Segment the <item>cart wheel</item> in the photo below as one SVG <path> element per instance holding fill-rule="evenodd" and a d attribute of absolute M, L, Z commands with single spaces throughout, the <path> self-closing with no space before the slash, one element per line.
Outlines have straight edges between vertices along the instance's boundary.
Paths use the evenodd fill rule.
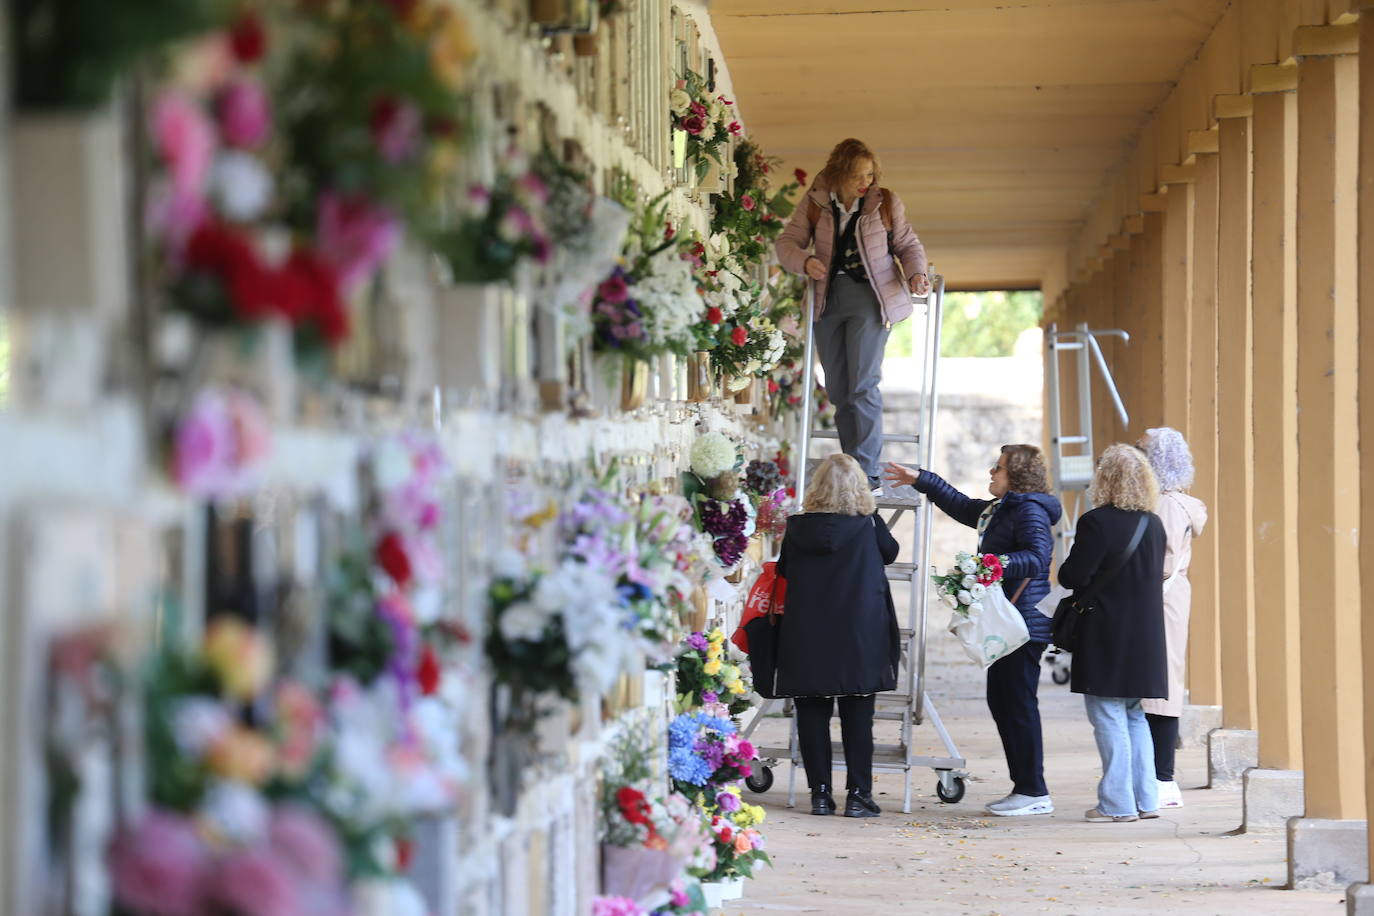
<path fill-rule="evenodd" d="M 1052 679 L 1054 683 L 1060 685 L 1067 684 L 1070 679 L 1070 669 L 1066 666 L 1064 667 L 1057 667 L 1052 670 Z"/>
<path fill-rule="evenodd" d="M 771 768 L 765 767 L 760 767 L 745 779 L 746 786 L 752 791 L 756 793 L 763 793 L 768 791 L 772 786 L 774 782 L 774 777 Z"/>
<path fill-rule="evenodd" d="M 951 779 L 952 787 L 947 793 L 943 779 L 937 781 L 936 792 L 938 798 L 944 803 L 955 804 L 962 800 L 965 794 L 966 786 L 963 777 L 956 776 Z"/>

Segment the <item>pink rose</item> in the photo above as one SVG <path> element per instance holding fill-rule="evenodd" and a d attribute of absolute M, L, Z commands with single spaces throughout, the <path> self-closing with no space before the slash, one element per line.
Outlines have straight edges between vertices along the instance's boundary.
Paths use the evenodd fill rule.
<path fill-rule="evenodd" d="M 256 916 L 299 916 L 302 912 L 296 880 L 281 857 L 264 848 L 240 852 L 222 861 L 215 870 L 210 882 L 209 895 L 213 904 L 231 913 Z"/>
<path fill-rule="evenodd" d="M 151 111 L 151 133 L 158 153 L 166 164 L 172 179 L 174 194 L 201 196 L 212 162 L 216 144 L 213 126 L 199 105 L 185 93 L 173 89 L 164 92 L 154 100 Z"/>
<path fill-rule="evenodd" d="M 705 130 L 705 119 L 702 115 L 694 114 L 681 120 L 681 128 L 694 135 L 699 135 Z"/>
<path fill-rule="evenodd" d="M 289 863 L 297 873 L 317 883 L 326 884 L 338 883 L 342 874 L 342 856 L 336 839 L 330 827 L 317 815 L 308 809 L 300 806 L 284 806 L 275 810 L 268 830 L 268 839 L 273 851 Z"/>
<path fill-rule="evenodd" d="M 740 202 L 741 206 L 747 211 L 751 211 L 755 209 L 756 203 L 753 197 L 748 194 L 741 195 Z"/>
<path fill-rule="evenodd" d="M 124 830 L 110 846 L 109 864 L 115 900 L 130 911 L 165 916 L 198 916 L 202 911 L 201 892 L 209 864 L 207 852 L 190 821 L 179 815 L 153 810 L 148 813 L 131 829 Z"/>
<path fill-rule="evenodd" d="M 628 286 L 624 278 L 618 274 L 609 277 L 600 284 L 597 293 L 600 299 L 607 303 L 618 304 L 625 302 L 628 297 Z"/>
<path fill-rule="evenodd" d="M 419 109 L 412 103 L 388 95 L 376 100 L 372 107 L 370 125 L 373 141 L 381 157 L 389 163 L 396 164 L 412 158 L 419 149 L 422 138 L 422 118 Z"/>
<path fill-rule="evenodd" d="M 247 149 L 256 148 L 266 141 L 271 127 L 271 102 L 263 86 L 255 80 L 239 79 L 227 86 L 217 99 L 216 109 L 223 137 L 229 145 Z"/>
<path fill-rule="evenodd" d="M 400 223 L 392 212 L 360 196 L 344 197 L 332 191 L 320 195 L 317 213 L 316 241 L 321 254 L 337 271 L 339 284 L 346 297 L 368 282 L 390 254 L 400 239 Z"/>
<path fill-rule="evenodd" d="M 237 446 L 233 418 L 223 397 L 217 393 L 208 391 L 199 394 L 177 427 L 174 437 L 172 467 L 174 479 L 181 488 L 195 496 L 212 496 L 231 490 L 236 478 L 235 470 Z"/>
<path fill-rule="evenodd" d="M 540 176 L 533 172 L 527 172 L 516 181 L 516 188 L 542 204 L 547 203 L 549 196 L 548 187 Z"/>

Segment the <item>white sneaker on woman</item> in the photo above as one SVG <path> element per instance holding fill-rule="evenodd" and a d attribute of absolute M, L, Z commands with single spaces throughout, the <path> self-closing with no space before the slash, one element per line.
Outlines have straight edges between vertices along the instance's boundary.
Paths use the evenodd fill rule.
<path fill-rule="evenodd" d="M 1157 781 L 1158 791 L 1159 808 L 1180 808 L 1184 806 L 1180 789 L 1176 781 Z"/>
<path fill-rule="evenodd" d="M 1050 795 L 1036 797 L 1013 793 L 1005 798 L 988 805 L 986 810 L 991 814 L 999 816 L 1021 816 L 1045 814 L 1051 814 L 1054 810 Z"/>

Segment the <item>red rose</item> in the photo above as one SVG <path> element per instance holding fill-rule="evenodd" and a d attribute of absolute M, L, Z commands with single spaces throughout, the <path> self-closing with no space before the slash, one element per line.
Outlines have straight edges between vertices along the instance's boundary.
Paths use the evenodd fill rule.
<path fill-rule="evenodd" d="M 765 213 L 762 218 L 762 221 L 766 223 L 771 223 L 777 218 L 771 213 Z"/>
<path fill-rule="evenodd" d="M 672 223 L 668 223 L 665 225 L 664 236 L 664 240 L 670 240 L 675 236 L 676 232 Z"/>
<path fill-rule="evenodd" d="M 399 871 L 403 872 L 407 870 L 413 859 L 414 845 L 410 837 L 398 837 L 394 838 L 396 858 L 396 866 Z"/>
<path fill-rule="evenodd" d="M 778 392 L 780 387 L 774 379 L 769 378 L 767 384 L 767 389 L 769 394 L 773 394 Z"/>
<path fill-rule="evenodd" d="M 260 18 L 255 12 L 247 11 L 231 26 L 229 37 L 231 51 L 236 60 L 242 63 L 252 63 L 262 58 L 265 54 L 267 41 L 265 28 Z"/>
<path fill-rule="evenodd" d="M 706 317 L 708 322 L 713 325 L 719 325 L 723 320 L 723 311 L 718 307 L 713 306 L 707 309 Z"/>
<path fill-rule="evenodd" d="M 740 199 L 740 203 L 743 208 L 748 211 L 751 211 L 755 209 L 756 203 L 753 197 L 748 194 L 743 194 Z"/>
<path fill-rule="evenodd" d="M 743 326 L 736 326 L 731 333 L 731 340 L 738 346 L 744 346 L 748 339 L 748 330 Z"/>
<path fill-rule="evenodd" d="M 405 588 L 411 580 L 412 570 L 409 558 L 404 548 L 401 537 L 395 532 L 388 532 L 376 546 L 376 562 L 393 580 L 400 588 Z"/>
<path fill-rule="evenodd" d="M 699 135 L 705 130 L 705 118 L 700 115 L 694 115 L 682 119 L 680 123 L 681 128 L 694 135 Z"/>
<path fill-rule="evenodd" d="M 798 184 L 805 186 L 807 182 L 807 174 L 801 167 L 794 170 L 794 178 Z"/>
<path fill-rule="evenodd" d="M 212 275 L 219 280 L 237 317 L 245 321 L 259 320 L 270 314 L 275 304 L 275 285 L 273 276 L 261 263 L 249 239 L 242 233 L 221 223 L 209 222 L 202 224 L 192 235 L 186 248 L 186 264 L 188 269 Z"/>
<path fill-rule="evenodd" d="M 597 295 L 603 301 L 614 304 L 624 303 L 628 297 L 628 286 L 624 278 L 618 274 L 614 274 L 602 282 L 598 288 Z"/>
<path fill-rule="evenodd" d="M 731 134 L 738 135 L 742 129 L 742 125 L 737 121 L 732 121 L 727 127 L 727 131 Z"/>
<path fill-rule="evenodd" d="M 722 828 L 718 835 L 721 842 L 727 844 L 731 842 L 733 837 L 733 829 L 727 826 Z"/>
<path fill-rule="evenodd" d="M 423 695 L 429 696 L 437 693 L 441 678 L 441 669 L 437 655 L 432 647 L 427 644 L 423 647 L 415 675 Z"/>
<path fill-rule="evenodd" d="M 312 325 L 326 343 L 334 346 L 348 336 L 349 323 L 347 310 L 339 294 L 337 277 L 333 268 L 322 260 L 312 249 L 297 246 L 278 273 L 276 282 L 278 310 L 297 326 Z"/>

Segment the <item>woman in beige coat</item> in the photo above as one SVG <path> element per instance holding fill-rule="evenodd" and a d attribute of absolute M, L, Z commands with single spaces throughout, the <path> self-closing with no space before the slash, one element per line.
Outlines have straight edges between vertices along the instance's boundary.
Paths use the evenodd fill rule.
<path fill-rule="evenodd" d="M 1192 540 L 1202 533 L 1207 520 L 1205 503 L 1185 492 L 1193 483 L 1194 469 L 1190 450 L 1182 434 L 1170 427 L 1148 429 L 1137 445 L 1147 456 L 1159 482 L 1161 493 L 1157 514 L 1162 520 L 1166 535 L 1166 546 L 1163 563 L 1165 632 L 1168 670 L 1168 695 L 1166 699 L 1148 699 L 1141 701 L 1153 737 L 1160 808 L 1182 807 L 1181 793 L 1174 779 L 1174 758 L 1182 712 L 1191 598 L 1191 587 L 1188 577 Z"/>

